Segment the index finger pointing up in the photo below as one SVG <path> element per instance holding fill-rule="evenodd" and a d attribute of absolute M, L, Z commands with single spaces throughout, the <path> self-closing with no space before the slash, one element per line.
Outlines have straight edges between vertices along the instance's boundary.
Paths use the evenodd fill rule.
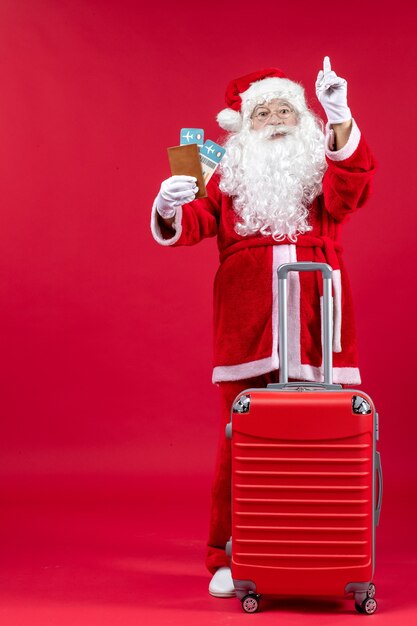
<path fill-rule="evenodd" d="M 325 56 L 323 62 L 323 70 L 325 74 L 331 71 L 331 65 L 329 56 Z"/>

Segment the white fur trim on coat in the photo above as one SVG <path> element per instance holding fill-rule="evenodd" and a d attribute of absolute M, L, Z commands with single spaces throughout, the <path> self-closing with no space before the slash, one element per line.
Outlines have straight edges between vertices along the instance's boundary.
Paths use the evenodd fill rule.
<path fill-rule="evenodd" d="M 151 216 L 151 221 L 150 225 L 152 234 L 154 238 L 159 244 L 164 246 L 168 246 L 172 245 L 177 242 L 181 235 L 182 229 L 182 207 L 180 206 L 178 207 L 172 227 L 173 227 L 176 232 L 172 237 L 168 239 L 164 238 L 161 232 L 156 205 L 156 199 L 155 199 L 152 207 Z"/>
<path fill-rule="evenodd" d="M 361 133 L 354 119 L 352 119 L 352 129 L 347 143 L 339 150 L 335 151 L 331 150 L 334 146 L 334 132 L 329 123 L 326 124 L 325 154 L 330 160 L 337 161 L 341 161 L 346 159 L 353 155 L 359 144 L 361 136 Z"/>
<path fill-rule="evenodd" d="M 341 339 L 342 305 L 342 298 L 341 275 L 340 270 L 333 270 L 332 277 L 333 295 L 331 299 L 331 304 L 333 312 L 332 317 L 332 351 L 338 353 L 342 352 Z M 321 336 L 322 354 L 324 354 L 324 298 L 322 295 L 320 298 L 321 326 Z"/>
<path fill-rule="evenodd" d="M 271 357 L 243 364 L 228 366 L 218 366 L 213 369 L 212 383 L 217 383 L 225 381 L 233 381 L 256 377 L 278 369 L 272 357 Z M 352 367 L 333 367 L 333 383 L 354 385 L 361 383 L 359 369 Z M 298 380 L 303 380 L 313 382 L 324 382 L 323 369 L 306 364 L 302 364 L 299 369 L 296 377 L 290 370 L 289 377 Z"/>
<path fill-rule="evenodd" d="M 341 274 L 341 270 L 333 270 L 332 276 L 333 292 L 333 352 L 338 353 L 342 351 L 341 340 L 342 314 L 342 297 Z"/>
<path fill-rule="evenodd" d="M 261 375 L 278 369 L 278 355 L 276 354 L 270 357 L 246 363 L 227 366 L 217 366 L 213 368 L 212 382 L 215 383 L 226 381 L 233 381 L 256 377 Z"/>

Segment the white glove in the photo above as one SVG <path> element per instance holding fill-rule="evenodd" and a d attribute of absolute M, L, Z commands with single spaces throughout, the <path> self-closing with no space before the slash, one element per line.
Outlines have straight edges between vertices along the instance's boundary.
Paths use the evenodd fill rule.
<path fill-rule="evenodd" d="M 351 112 L 347 104 L 347 81 L 337 76 L 335 72 L 331 70 L 330 58 L 326 55 L 323 62 L 323 70 L 319 71 L 315 85 L 317 97 L 325 111 L 330 124 L 336 124 L 348 121 L 352 118 Z"/>
<path fill-rule="evenodd" d="M 169 219 L 175 216 L 178 207 L 193 200 L 198 190 L 196 183 L 197 179 L 195 177 L 182 175 L 176 175 L 167 179 L 162 182 L 160 190 L 156 199 L 156 205 L 157 211 L 162 218 Z"/>

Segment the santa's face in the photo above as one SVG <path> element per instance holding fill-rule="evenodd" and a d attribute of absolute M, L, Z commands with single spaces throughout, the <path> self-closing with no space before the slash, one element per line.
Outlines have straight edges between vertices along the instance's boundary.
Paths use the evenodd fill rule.
<path fill-rule="evenodd" d="M 282 241 L 287 237 L 294 242 L 298 235 L 311 231 L 309 220 L 309 208 L 312 201 L 321 191 L 321 184 L 326 165 L 324 155 L 324 137 L 321 127 L 312 113 L 306 110 L 298 114 L 288 102 L 278 99 L 257 104 L 251 116 L 244 118 L 242 130 L 230 135 L 225 145 L 226 153 L 220 165 L 221 180 L 220 189 L 232 197 L 237 218 L 235 229 L 239 235 L 248 236 L 257 234 L 270 235 L 277 241 Z"/>
<path fill-rule="evenodd" d="M 253 130 L 257 131 L 262 129 L 266 126 L 296 126 L 298 122 L 298 117 L 296 112 L 287 101 L 279 99 L 274 99 L 267 103 L 263 103 L 256 106 L 251 116 L 251 122 Z M 282 137 L 282 133 L 271 134 L 271 139 L 276 139 Z"/>

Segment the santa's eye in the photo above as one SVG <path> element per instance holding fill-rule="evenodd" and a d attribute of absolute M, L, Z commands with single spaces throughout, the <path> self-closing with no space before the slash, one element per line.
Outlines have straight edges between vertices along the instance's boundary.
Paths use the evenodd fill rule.
<path fill-rule="evenodd" d="M 270 112 L 268 111 L 258 111 L 258 113 L 256 115 L 258 118 L 263 119 L 267 118 L 270 114 Z"/>

